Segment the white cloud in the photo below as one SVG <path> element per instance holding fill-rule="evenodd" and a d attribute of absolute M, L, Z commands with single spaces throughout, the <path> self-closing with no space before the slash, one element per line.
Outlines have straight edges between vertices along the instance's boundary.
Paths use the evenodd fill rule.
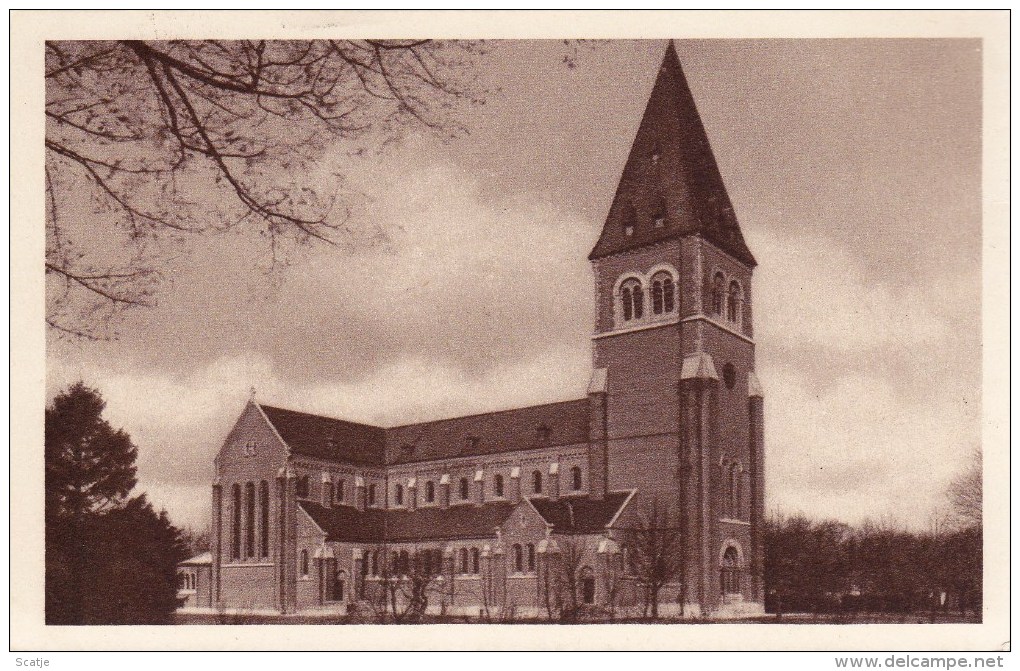
<path fill-rule="evenodd" d="M 916 401 L 904 400 L 889 380 L 854 374 L 820 385 L 791 368 L 763 365 L 759 371 L 766 387 L 766 443 L 768 508 L 854 522 L 867 518 L 889 517 L 916 525 L 923 524 L 932 510 L 945 504 L 942 494 L 953 475 L 962 468 L 971 449 L 980 442 L 979 419 L 972 406 L 935 393 Z"/>
<path fill-rule="evenodd" d="M 860 354 L 883 347 L 929 348 L 944 343 L 952 335 L 943 313 L 922 288 L 915 283 L 892 285 L 878 281 L 873 274 L 869 275 L 863 260 L 832 239 L 816 234 L 803 234 L 793 237 L 758 236 L 754 247 L 757 257 L 768 260 L 756 269 L 754 292 L 756 330 L 762 338 L 799 347 L 833 350 L 843 354 Z"/>

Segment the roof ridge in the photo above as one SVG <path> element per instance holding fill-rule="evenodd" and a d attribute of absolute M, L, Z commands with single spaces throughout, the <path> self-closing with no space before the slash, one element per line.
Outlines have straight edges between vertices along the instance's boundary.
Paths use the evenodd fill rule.
<path fill-rule="evenodd" d="M 507 408 L 500 410 L 480 412 L 467 415 L 460 415 L 441 418 L 433 420 L 429 420 L 385 427 L 384 430 L 391 430 L 402 429 L 410 427 L 473 418 L 488 415 L 495 415 L 538 408 L 579 403 L 588 401 L 587 396 L 582 398 L 546 403 L 533 404 L 528 406 Z"/>
<path fill-rule="evenodd" d="M 337 422 L 384 431 L 388 428 L 378 425 L 355 421 L 332 416 L 285 408 L 278 406 L 274 406 L 262 403 L 257 404 L 264 410 L 278 411 L 283 412 Z"/>

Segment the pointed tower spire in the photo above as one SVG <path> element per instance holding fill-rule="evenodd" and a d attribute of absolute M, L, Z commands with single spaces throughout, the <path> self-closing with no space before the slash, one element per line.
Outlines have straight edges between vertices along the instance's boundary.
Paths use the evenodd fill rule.
<path fill-rule="evenodd" d="M 756 263 L 744 240 L 706 133 L 678 57 L 674 43 L 670 40 L 601 235 L 588 258 L 592 260 L 676 237 L 698 234 L 752 268 Z"/>

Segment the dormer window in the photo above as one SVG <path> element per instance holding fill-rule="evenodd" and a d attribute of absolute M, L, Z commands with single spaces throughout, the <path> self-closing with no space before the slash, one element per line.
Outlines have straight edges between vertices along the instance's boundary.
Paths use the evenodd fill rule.
<path fill-rule="evenodd" d="M 664 200 L 660 198 L 654 217 L 654 228 L 664 228 L 666 224 L 666 216 L 667 208 Z"/>
<path fill-rule="evenodd" d="M 547 444 L 550 440 L 551 434 L 551 430 L 546 424 L 542 424 L 537 427 L 537 439 L 538 443 L 543 444 Z"/>
<path fill-rule="evenodd" d="M 625 236 L 630 237 L 634 235 L 637 216 L 635 208 L 632 203 L 627 203 L 623 209 L 622 224 L 623 232 Z"/>
<path fill-rule="evenodd" d="M 465 438 L 464 447 L 465 451 L 472 452 L 477 450 L 479 446 L 480 442 L 480 438 L 478 436 L 470 435 Z"/>

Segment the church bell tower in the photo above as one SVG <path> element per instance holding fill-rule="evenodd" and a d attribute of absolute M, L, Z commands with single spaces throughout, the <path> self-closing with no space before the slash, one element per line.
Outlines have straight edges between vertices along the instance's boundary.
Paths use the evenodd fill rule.
<path fill-rule="evenodd" d="M 753 612 L 762 606 L 763 440 L 762 391 L 755 374 L 755 348 L 752 318 L 752 275 L 756 262 L 745 242 L 673 42 L 669 43 L 600 237 L 590 255 L 596 284 L 597 307 L 592 356 L 602 400 L 607 488 L 638 488 L 638 505 L 669 509 L 670 519 L 682 529 L 686 562 L 679 589 L 684 602 L 710 613 Z"/>

